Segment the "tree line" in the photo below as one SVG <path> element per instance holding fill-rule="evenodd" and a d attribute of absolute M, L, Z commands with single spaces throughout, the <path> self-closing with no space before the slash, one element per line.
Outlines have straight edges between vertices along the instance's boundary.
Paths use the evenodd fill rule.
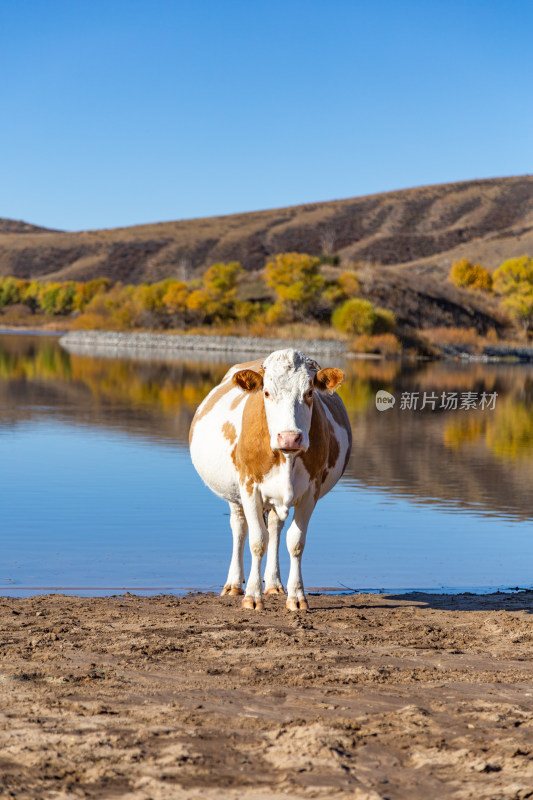
<path fill-rule="evenodd" d="M 186 281 L 170 278 L 151 284 L 129 285 L 103 278 L 86 281 L 39 281 L 5 277 L 0 280 L 0 309 L 10 306 L 23 306 L 31 312 L 57 317 L 74 316 L 74 328 L 129 330 L 139 328 L 162 329 L 176 328 L 187 329 L 204 325 L 222 325 L 239 322 L 250 324 L 259 321 L 268 326 L 297 322 L 327 323 L 347 334 L 384 334 L 393 330 L 396 323 L 394 312 L 374 306 L 369 300 L 359 297 L 360 287 L 355 271 L 347 271 L 334 279 L 327 279 L 321 273 L 322 259 L 301 253 L 282 253 L 268 262 L 263 274 L 263 290 L 256 293 L 269 296 L 259 300 L 245 300 L 242 293 L 244 270 L 238 262 L 212 264 L 200 279 Z"/>
<path fill-rule="evenodd" d="M 269 328 L 292 323 L 314 323 L 330 325 L 341 333 L 359 337 L 360 349 L 375 347 L 376 337 L 381 336 L 383 351 L 396 352 L 399 346 L 394 334 L 397 319 L 391 310 L 375 306 L 371 301 L 363 297 L 357 271 L 348 270 L 333 278 L 326 277 L 321 270 L 323 259 L 305 254 L 292 252 L 279 254 L 267 263 L 258 288 L 252 291 L 258 299 L 246 299 L 246 276 L 239 262 L 217 263 L 208 268 L 201 278 L 187 281 L 170 278 L 154 283 L 130 285 L 104 278 L 82 281 L 25 280 L 13 277 L 0 278 L 0 309 L 17 308 L 27 314 L 39 314 L 52 318 L 69 318 L 69 328 L 131 330 L 140 329 L 188 329 L 204 326 L 231 327 L 240 324 L 245 327 L 259 325 Z M 506 260 L 493 274 L 479 264 L 463 259 L 453 262 L 448 279 L 461 288 L 498 297 L 503 312 L 524 330 L 527 337 L 533 328 L 533 259 L 526 255 Z"/>
<path fill-rule="evenodd" d="M 450 271 L 449 278 L 456 286 L 470 290 L 491 293 L 499 297 L 502 308 L 528 335 L 533 326 L 533 259 L 526 255 L 505 260 L 492 274 L 482 266 L 465 258 L 454 262 Z"/>

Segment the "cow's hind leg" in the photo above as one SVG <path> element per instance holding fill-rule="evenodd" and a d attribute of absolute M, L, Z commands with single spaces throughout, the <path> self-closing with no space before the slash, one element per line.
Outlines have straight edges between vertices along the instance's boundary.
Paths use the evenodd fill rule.
<path fill-rule="evenodd" d="M 268 544 L 266 565 L 264 574 L 265 594 L 284 594 L 285 592 L 281 581 L 279 565 L 279 546 L 280 536 L 284 523 L 278 516 L 275 510 L 271 509 L 268 513 Z"/>
<path fill-rule="evenodd" d="M 287 546 L 290 556 L 290 571 L 287 586 L 287 599 L 286 606 L 288 610 L 292 611 L 309 609 L 305 595 L 301 570 L 301 561 L 305 543 L 308 524 L 316 502 L 310 489 L 295 508 L 293 521 L 287 532 Z"/>
<path fill-rule="evenodd" d="M 247 524 L 243 509 L 241 505 L 234 503 L 229 503 L 230 509 L 230 524 L 233 536 L 233 545 L 232 556 L 226 583 L 221 593 L 223 595 L 244 595 L 243 587 L 244 579 L 243 552 L 248 530 Z"/>

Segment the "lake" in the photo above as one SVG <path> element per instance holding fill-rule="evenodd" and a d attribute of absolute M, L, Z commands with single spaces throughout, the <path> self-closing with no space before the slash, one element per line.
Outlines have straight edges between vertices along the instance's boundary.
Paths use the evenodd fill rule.
<path fill-rule="evenodd" d="M 223 361 L 200 352 L 182 353 L 180 359 L 141 360 L 69 354 L 55 336 L 0 333 L 0 399 L 1 529 L 0 594 L 18 596 L 57 591 L 82 595 L 116 594 L 127 590 L 144 594 L 222 589 L 232 548 L 227 505 L 205 487 L 189 463 L 188 430 L 197 405 L 236 359 Z M 318 504 L 310 524 L 303 564 L 304 579 L 308 590 L 479 591 L 532 586 L 533 546 L 533 365 L 349 360 L 328 364 L 321 358 L 322 366 L 342 366 L 347 378 L 340 391 L 354 430 L 354 451 L 343 480 Z M 376 406 L 376 393 L 383 389 L 396 399 L 393 406 L 381 411 Z M 289 560 L 283 539 L 281 550 L 282 578 L 286 582 Z"/>

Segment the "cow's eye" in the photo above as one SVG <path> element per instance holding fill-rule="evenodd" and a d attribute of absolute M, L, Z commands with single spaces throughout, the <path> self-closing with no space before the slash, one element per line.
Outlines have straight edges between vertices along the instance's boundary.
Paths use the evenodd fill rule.
<path fill-rule="evenodd" d="M 311 398 L 313 394 L 313 390 L 311 389 L 310 389 L 307 394 L 307 397 Z"/>
<path fill-rule="evenodd" d="M 269 392 L 265 390 L 264 393 L 264 397 L 266 398 L 270 397 L 270 393 Z"/>

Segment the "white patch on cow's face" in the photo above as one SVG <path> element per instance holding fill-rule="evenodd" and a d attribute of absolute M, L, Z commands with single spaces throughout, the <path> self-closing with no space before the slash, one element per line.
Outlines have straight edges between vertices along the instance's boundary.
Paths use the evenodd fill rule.
<path fill-rule="evenodd" d="M 288 349 L 272 353 L 264 362 L 263 391 L 264 403 L 272 450 L 281 450 L 285 452 L 307 450 L 309 446 L 309 431 L 311 423 L 312 409 L 313 379 L 319 366 L 299 351 Z"/>

